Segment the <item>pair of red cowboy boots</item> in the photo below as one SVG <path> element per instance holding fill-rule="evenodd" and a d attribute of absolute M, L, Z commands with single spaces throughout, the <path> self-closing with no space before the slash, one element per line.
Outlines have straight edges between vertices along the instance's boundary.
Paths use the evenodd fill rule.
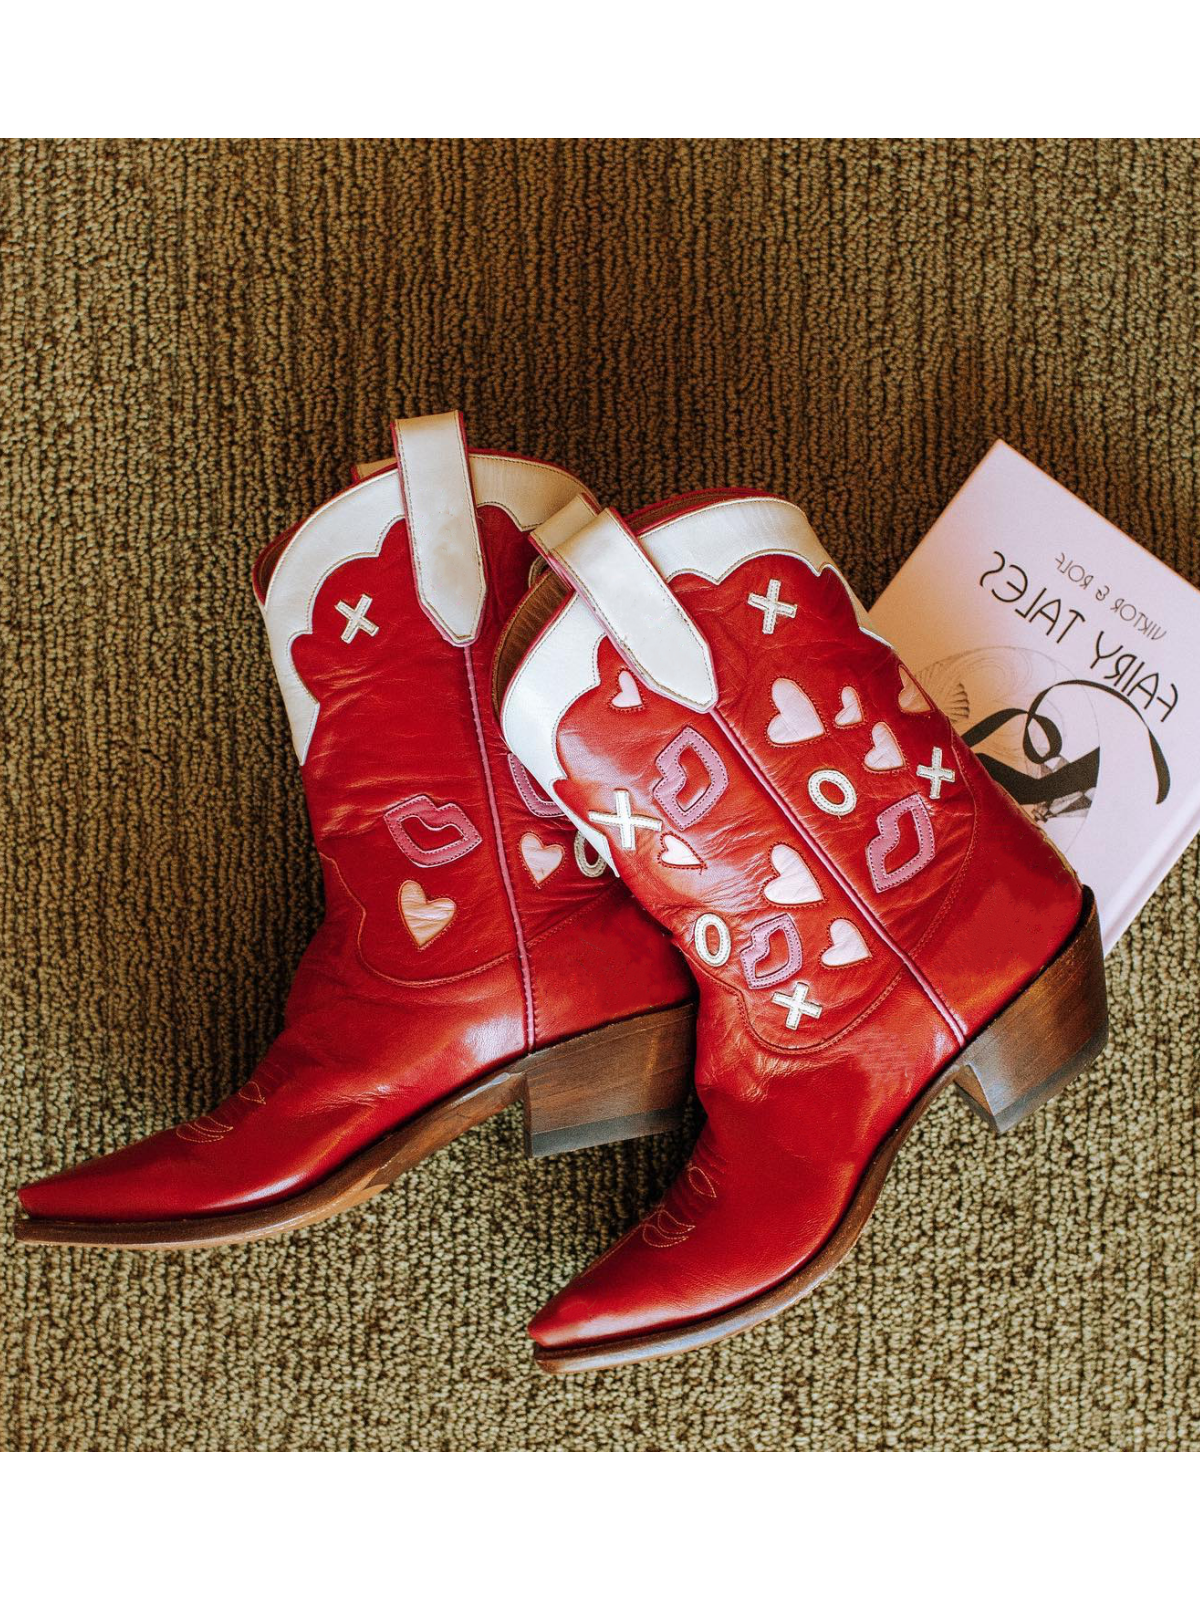
<path fill-rule="evenodd" d="M 468 1127 L 521 1099 L 532 1154 L 577 1148 L 672 1125 L 693 1075 L 707 1117 L 691 1159 L 657 1208 L 533 1319 L 539 1364 L 557 1372 L 612 1365 L 705 1344 L 791 1306 L 837 1265 L 865 1223 L 897 1147 L 939 1092 L 953 1081 L 1000 1132 L 1045 1100 L 1103 1049 L 1108 1025 L 1095 907 L 1064 861 L 985 772 L 877 635 L 796 506 L 762 493 L 722 492 L 679 497 L 622 522 L 558 468 L 467 447 L 459 414 L 396 423 L 394 454 L 265 550 L 253 573 L 324 868 L 326 917 L 299 965 L 281 1034 L 247 1082 L 211 1113 L 22 1189 L 25 1241 L 175 1248 L 258 1238 L 313 1222 L 366 1199 Z"/>

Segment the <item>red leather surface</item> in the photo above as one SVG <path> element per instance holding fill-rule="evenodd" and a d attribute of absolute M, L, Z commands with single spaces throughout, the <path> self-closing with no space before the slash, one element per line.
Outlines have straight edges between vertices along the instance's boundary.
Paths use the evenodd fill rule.
<path fill-rule="evenodd" d="M 693 968 L 701 990 L 696 1085 L 708 1117 L 692 1158 L 657 1209 L 537 1315 L 529 1331 L 545 1348 L 632 1336 L 728 1309 L 775 1285 L 809 1260 L 836 1227 L 872 1154 L 920 1090 L 1065 942 L 1080 915 L 1079 884 L 1055 851 L 984 772 L 941 714 L 915 696 L 890 648 L 859 629 L 846 589 L 832 569 L 819 575 L 793 555 L 754 557 L 717 584 L 691 573 L 670 585 L 711 646 L 721 694 L 711 715 L 689 711 L 641 686 L 642 710 L 612 706 L 626 664 L 607 639 L 599 647 L 600 684 L 573 703 L 559 725 L 560 796 L 577 815 L 616 814 L 614 795 L 624 789 L 634 813 L 662 822 L 622 848 L 615 823 L 602 824 L 627 885 L 671 934 Z M 853 788 L 854 806 L 835 816 L 810 797 L 810 778 L 824 769 Z M 729 959 L 707 966 L 695 949 L 698 919 L 716 916 L 729 931 Z M 773 579 L 798 613 L 766 634 L 749 595 L 765 595 Z M 797 1014 L 779 1002 L 798 983 L 820 1015 Z M 891 850 L 874 843 L 887 813 L 899 816 Z M 916 771 L 934 762 L 956 775 L 938 785 Z M 817 791 L 842 808 L 847 790 L 829 779 Z M 720 956 L 720 938 L 709 924 L 706 948 Z M 670 833 L 701 865 L 675 865 L 685 854 Z"/>
<path fill-rule="evenodd" d="M 478 512 L 489 585 L 480 636 L 464 651 L 444 642 L 417 603 L 405 523 L 396 522 L 375 557 L 350 561 L 328 573 L 315 598 L 312 630 L 294 640 L 291 659 L 321 707 L 302 775 L 325 883 L 326 917 L 298 967 L 281 1032 L 247 1083 L 209 1114 L 20 1190 L 20 1200 L 30 1215 L 122 1221 L 162 1219 L 242 1210 L 286 1197 L 310 1186 L 368 1143 L 472 1079 L 542 1044 L 682 1000 L 692 992 L 686 969 L 659 931 L 609 874 L 589 880 L 572 853 L 576 829 L 563 818 L 535 814 L 521 793 L 491 710 L 490 671 L 499 633 L 526 587 L 533 548 L 502 508 L 484 505 Z M 408 931 L 402 895 L 454 912 L 423 945 Z M 375 631 L 343 640 L 347 616 L 364 594 Z M 287 539 L 271 546 L 262 581 L 280 560 Z"/>

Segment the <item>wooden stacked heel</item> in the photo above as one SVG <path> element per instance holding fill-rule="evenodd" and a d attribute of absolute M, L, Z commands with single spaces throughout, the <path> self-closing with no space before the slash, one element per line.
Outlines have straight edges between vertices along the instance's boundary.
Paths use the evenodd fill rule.
<path fill-rule="evenodd" d="M 686 1005 L 617 1022 L 533 1053 L 522 1062 L 526 1152 L 535 1157 L 632 1138 L 677 1127 L 690 1092 L 694 1052 L 695 1006 Z"/>
<path fill-rule="evenodd" d="M 1092 892 L 1085 888 L 1082 914 L 1074 935 L 1053 961 L 960 1054 L 956 1086 L 997 1135 L 1005 1133 L 1059 1092 L 1103 1051 L 1108 1039 L 1108 1017 L 1100 927 Z"/>

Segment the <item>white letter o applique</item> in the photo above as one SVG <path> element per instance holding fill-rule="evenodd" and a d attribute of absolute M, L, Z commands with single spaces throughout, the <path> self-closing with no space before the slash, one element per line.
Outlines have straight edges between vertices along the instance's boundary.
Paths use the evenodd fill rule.
<path fill-rule="evenodd" d="M 855 809 L 857 802 L 856 790 L 850 780 L 842 773 L 834 769 L 819 769 L 808 778 L 808 793 L 814 804 L 825 813 L 838 817 L 848 815 Z M 826 787 L 836 789 L 840 795 L 837 800 L 830 799 L 825 792 Z"/>
<path fill-rule="evenodd" d="M 693 943 L 698 956 L 706 965 L 714 968 L 724 966 L 730 958 L 732 946 L 729 929 L 721 918 L 713 914 L 705 913 L 698 918 L 693 929 Z M 710 935 L 715 935 L 715 949 Z"/>
<path fill-rule="evenodd" d="M 573 844 L 574 859 L 580 871 L 586 878 L 593 879 L 601 877 L 607 869 L 606 861 L 594 851 L 582 833 L 576 832 Z"/>

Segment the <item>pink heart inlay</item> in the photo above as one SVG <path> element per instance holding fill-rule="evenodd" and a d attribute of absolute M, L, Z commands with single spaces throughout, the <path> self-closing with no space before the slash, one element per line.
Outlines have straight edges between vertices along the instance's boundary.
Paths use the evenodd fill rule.
<path fill-rule="evenodd" d="M 928 699 L 905 669 L 900 668 L 902 686 L 898 701 L 899 708 L 906 714 L 920 714 L 932 710 Z"/>
<path fill-rule="evenodd" d="M 643 702 L 638 685 L 634 677 L 628 670 L 622 669 L 618 676 L 618 691 L 612 698 L 609 704 L 618 709 L 643 709 Z"/>
<path fill-rule="evenodd" d="M 832 920 L 829 930 L 832 944 L 822 953 L 821 962 L 828 967 L 841 967 L 857 963 L 869 958 L 870 952 L 861 933 L 852 921 L 842 918 Z"/>
<path fill-rule="evenodd" d="M 399 905 L 406 927 L 418 948 L 423 948 L 442 933 L 449 926 L 457 911 L 456 903 L 451 898 L 428 899 L 420 885 L 413 880 L 405 880 L 399 892 Z"/>
<path fill-rule="evenodd" d="M 663 833 L 658 860 L 663 865 L 685 868 L 697 868 L 703 865 L 701 860 L 685 841 L 672 834 Z"/>
<path fill-rule="evenodd" d="M 811 871 L 797 850 L 785 844 L 778 844 L 771 849 L 770 862 L 777 876 L 768 883 L 763 891 L 766 899 L 774 904 L 789 906 L 820 902 L 823 896 Z"/>
<path fill-rule="evenodd" d="M 520 838 L 520 850 L 524 864 L 534 883 L 540 886 L 562 863 L 565 852 L 561 845 L 543 843 L 533 832 L 527 832 Z"/>
<path fill-rule="evenodd" d="M 849 686 L 844 686 L 841 693 L 841 707 L 834 719 L 836 726 L 845 727 L 857 725 L 862 719 L 862 712 L 861 703 L 855 690 Z"/>
<path fill-rule="evenodd" d="M 792 680 L 780 677 L 772 686 L 771 695 L 778 714 L 770 720 L 767 731 L 768 740 L 775 745 L 785 746 L 810 740 L 824 732 L 823 724 L 809 696 Z"/>
<path fill-rule="evenodd" d="M 885 723 L 879 722 L 874 725 L 872 747 L 863 762 L 864 767 L 873 771 L 895 770 L 904 767 L 904 758 L 892 733 Z"/>

